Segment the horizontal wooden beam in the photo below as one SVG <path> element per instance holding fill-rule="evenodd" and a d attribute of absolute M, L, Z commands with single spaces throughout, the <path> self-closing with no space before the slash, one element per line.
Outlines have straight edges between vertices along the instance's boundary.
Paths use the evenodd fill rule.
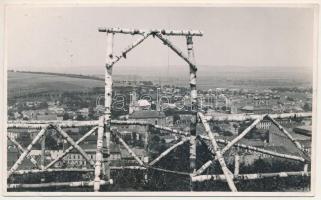
<path fill-rule="evenodd" d="M 17 120 L 13 121 L 8 121 L 7 126 L 7 128 L 20 128 L 37 129 L 41 129 L 48 126 L 48 124 L 51 124 L 55 126 L 58 125 L 62 128 L 82 127 L 95 126 L 99 125 L 98 124 L 98 120 L 84 121 L 71 121 L 63 120 L 65 121 L 53 120 L 32 120 L 28 121 L 20 120 Z"/>
<path fill-rule="evenodd" d="M 159 34 L 171 36 L 203 36 L 203 32 L 198 30 L 174 30 L 156 29 L 145 30 L 143 29 L 129 29 L 115 28 L 111 28 L 99 27 L 98 30 L 99 32 L 118 33 L 125 34 L 129 34 L 133 35 L 150 33 L 153 34 Z"/>
<path fill-rule="evenodd" d="M 60 168 L 58 169 L 47 169 L 41 170 L 37 169 L 25 170 L 18 170 L 12 173 L 12 175 L 20 175 L 31 174 L 46 173 L 63 172 L 91 172 L 95 171 L 92 169 L 88 169 L 74 168 Z"/>
<path fill-rule="evenodd" d="M 7 124 L 7 128 L 22 128 L 37 129 L 41 129 L 45 127 L 49 124 L 59 124 L 63 128 L 75 127 L 94 126 L 98 126 L 98 120 L 84 121 L 60 121 L 54 120 L 48 121 L 32 120 L 28 121 L 20 120 L 10 120 Z M 205 115 L 206 121 L 235 121 L 256 120 L 264 115 L 244 114 L 228 114 L 224 115 Z M 309 118 L 313 116 L 311 112 L 294 113 L 272 114 L 268 115 L 274 119 L 279 119 L 295 117 Z M 132 120 L 112 120 L 111 122 L 112 124 L 145 125 L 151 125 L 150 123 Z"/>
<path fill-rule="evenodd" d="M 258 118 L 262 117 L 264 115 L 248 114 L 231 114 L 219 115 L 213 114 L 215 115 L 205 115 L 205 117 L 207 120 L 208 121 L 236 121 L 255 120 Z M 297 117 L 308 118 L 312 117 L 312 113 L 310 112 L 307 112 L 303 113 L 292 113 L 274 114 L 269 114 L 270 117 L 276 119 L 290 118 Z"/>
<path fill-rule="evenodd" d="M 77 172 L 81 173 L 94 172 L 94 169 L 85 168 L 58 168 L 56 169 L 46 169 L 42 170 L 40 169 L 22 170 L 18 170 L 12 173 L 12 175 L 20 175 L 31 174 L 46 173 L 65 172 Z M 113 170 L 127 170 L 125 169 L 132 170 L 144 170 L 148 169 L 146 167 L 138 166 L 111 166 L 110 169 Z"/>
<path fill-rule="evenodd" d="M 94 182 L 95 181 L 82 181 L 78 182 L 57 182 L 49 183 L 31 184 L 8 184 L 7 188 L 10 189 L 26 189 L 39 188 L 58 187 L 88 187 L 93 186 Z M 106 185 L 113 184 L 113 182 L 112 180 L 106 181 L 105 180 L 101 180 L 100 183 L 100 185 Z"/>
<path fill-rule="evenodd" d="M 187 176 L 191 176 L 191 174 L 186 172 L 175 171 L 161 168 L 156 167 L 148 166 L 148 168 L 153 170 L 162 172 L 174 174 L 179 175 Z"/>
<path fill-rule="evenodd" d="M 311 175 L 310 172 L 298 171 L 294 172 L 287 172 L 267 173 L 261 173 L 249 174 L 245 174 L 233 175 L 233 179 L 238 181 L 243 180 L 254 180 L 267 178 L 278 177 L 284 178 L 282 177 L 299 176 L 309 176 Z M 226 181 L 226 177 L 223 175 L 202 175 L 198 176 L 194 176 L 191 178 L 193 182 L 215 181 Z"/>

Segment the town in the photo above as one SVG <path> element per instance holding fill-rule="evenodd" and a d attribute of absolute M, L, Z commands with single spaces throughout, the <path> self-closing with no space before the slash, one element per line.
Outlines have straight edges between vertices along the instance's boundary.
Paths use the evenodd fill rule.
<path fill-rule="evenodd" d="M 189 132 L 192 108 L 190 96 L 188 88 L 166 85 L 155 84 L 151 81 L 124 81 L 116 80 L 113 85 L 112 119 L 119 120 L 128 119 L 172 128 L 184 132 Z M 279 87 L 261 90 L 224 88 L 214 88 L 207 90 L 198 89 L 198 107 L 208 116 L 227 116 L 231 114 L 241 115 L 295 113 L 312 111 L 312 88 L 304 88 L 300 87 L 286 88 Z M 8 120 L 29 121 L 43 120 L 47 121 L 78 120 L 76 121 L 97 120 L 104 112 L 104 87 L 95 87 L 91 89 L 68 91 L 58 91 L 60 90 L 33 93 L 32 91 L 15 93 L 9 91 L 8 108 Z M 182 138 L 174 134 L 166 134 L 162 131 L 145 126 L 129 125 L 116 125 L 121 137 L 141 160 L 147 163 Z M 263 120 L 244 138 L 239 143 L 291 155 L 302 155 L 295 149 L 293 144 L 278 131 L 269 120 Z M 279 123 L 287 129 L 295 140 L 300 142 L 309 155 L 311 151 L 311 119 L 295 117 L 286 119 L 278 119 Z M 228 141 L 234 138 L 250 125 L 252 121 L 237 122 L 223 121 L 210 123 L 211 130 L 218 134 L 218 138 Z M 58 158 L 69 147 L 64 138 L 58 136 L 52 130 L 48 136 L 43 139 L 46 145 L 46 152 L 45 163 L 49 163 Z M 111 166 L 130 166 L 135 165 L 135 160 L 124 147 L 122 147 L 117 139 L 113 137 L 110 153 Z M 74 150 L 53 166 L 57 168 L 66 167 L 71 168 L 85 168 L 89 164 L 78 151 Z M 242 166 L 252 166 L 260 161 L 278 162 L 277 166 L 282 168 L 282 163 L 262 153 L 246 150 L 240 156 Z M 18 142 L 25 148 L 37 134 L 39 130 L 25 129 L 10 129 L 7 133 L 11 139 Z M 97 139 L 96 135 L 91 135 L 80 145 L 90 157 L 90 159 L 95 160 Z M 8 141 L 8 168 L 12 166 L 21 153 L 12 142 Z M 82 135 L 90 130 L 88 127 L 65 128 L 66 133 L 76 141 L 80 139 Z M 36 144 L 29 154 L 36 160 L 41 159 L 41 144 Z M 173 162 L 184 162 L 186 155 L 182 153 L 171 158 Z M 29 161 L 24 161 L 20 169 L 33 169 L 33 164 Z M 197 126 L 197 132 L 201 134 L 205 132 L 204 127 Z M 232 166 L 234 161 L 227 159 L 227 164 Z M 173 170 L 177 169 L 178 165 L 169 165 Z M 233 148 L 228 155 L 234 155 Z M 158 165 L 168 165 L 165 161 Z M 297 164 L 291 167 L 298 168 Z M 166 188 L 171 186 L 167 183 Z M 204 158 L 211 156 L 207 154 Z"/>

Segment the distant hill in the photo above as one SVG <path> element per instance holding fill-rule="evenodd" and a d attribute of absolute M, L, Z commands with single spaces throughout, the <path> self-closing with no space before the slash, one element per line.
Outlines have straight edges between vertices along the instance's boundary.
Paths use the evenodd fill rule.
<path fill-rule="evenodd" d="M 48 91 L 75 91 L 84 90 L 96 87 L 103 87 L 104 83 L 101 78 L 97 78 L 91 77 L 66 74 L 48 73 L 41 73 L 35 72 L 37 73 L 25 72 L 12 72 L 8 71 L 8 93 L 9 97 L 20 93 L 34 93 Z"/>
<path fill-rule="evenodd" d="M 252 67 L 216 67 L 204 66 L 199 68 L 197 79 L 197 86 L 199 89 L 222 88 L 240 88 L 257 89 L 279 87 L 312 87 L 312 69 L 294 68 L 260 67 L 256 68 Z M 8 96 L 21 92 L 32 93 L 52 91 L 78 91 L 90 89 L 96 87 L 104 87 L 104 74 L 102 73 L 95 75 L 86 75 L 48 72 L 12 71 L 8 71 Z M 170 73 L 169 76 L 162 76 L 154 71 L 153 74 L 148 75 L 143 73 L 138 75 L 135 73 L 122 74 L 114 73 L 113 78 L 115 80 L 142 80 L 151 81 L 158 84 L 167 85 L 172 85 L 189 87 L 189 77 L 187 71 L 176 76 L 174 73 Z"/>

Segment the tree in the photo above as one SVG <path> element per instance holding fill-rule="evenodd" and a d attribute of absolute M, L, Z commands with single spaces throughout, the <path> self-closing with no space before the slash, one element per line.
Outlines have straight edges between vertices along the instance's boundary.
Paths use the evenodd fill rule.
<path fill-rule="evenodd" d="M 305 103 L 303 107 L 303 110 L 307 112 L 310 111 L 312 111 L 312 107 L 309 103 Z"/>

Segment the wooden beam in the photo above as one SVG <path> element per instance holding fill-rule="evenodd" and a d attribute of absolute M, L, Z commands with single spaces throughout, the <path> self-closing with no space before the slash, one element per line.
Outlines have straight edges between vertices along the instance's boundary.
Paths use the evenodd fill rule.
<path fill-rule="evenodd" d="M 37 129 L 41 129 L 45 127 L 49 124 L 56 124 L 63 128 L 80 127 L 97 126 L 98 124 L 98 120 L 86 121 L 63 121 L 51 120 L 47 121 L 33 120 L 28 121 L 18 120 L 9 120 L 7 124 L 7 128 L 20 128 Z M 216 116 L 212 116 L 206 115 L 205 117 L 207 121 L 236 121 L 255 120 L 263 115 L 234 114 L 226 114 L 228 115 Z M 307 112 L 305 113 L 292 113 L 274 114 L 270 114 L 269 116 L 274 119 L 280 119 L 297 117 L 302 118 L 309 118 L 313 117 L 311 112 Z M 127 123 L 126 121 L 118 120 L 112 120 L 112 123 L 116 124 Z M 148 125 L 151 123 L 148 123 L 136 122 L 138 126 L 140 124 Z M 129 123 L 134 123 L 133 120 L 129 120 Z"/>
<path fill-rule="evenodd" d="M 183 131 L 182 131 L 169 127 L 157 125 L 147 122 L 145 122 L 137 120 L 111 120 L 111 124 L 114 125 L 136 125 L 145 126 L 149 126 L 156 129 L 170 132 L 174 134 L 182 135 L 185 136 L 189 136 L 190 134 L 190 133 Z"/>
<path fill-rule="evenodd" d="M 131 170 L 144 170 L 148 169 L 146 167 L 138 166 L 111 166 L 110 169 L 113 170 L 126 170 L 124 169 Z"/>
<path fill-rule="evenodd" d="M 47 165 L 44 169 L 46 170 L 53 166 L 56 163 L 64 158 L 68 153 L 74 149 L 74 146 L 70 145 L 72 146 L 70 146 L 60 155 L 54 160 Z M 98 127 L 96 127 L 98 126 L 94 127 L 84 135 L 77 141 L 76 142 L 77 146 L 78 145 L 91 135 L 95 132 Z"/>
<path fill-rule="evenodd" d="M 40 166 L 42 170 L 43 168 L 44 170 L 45 166 L 46 153 L 45 155 L 46 148 L 46 144 L 45 146 L 46 140 L 46 135 L 43 135 L 41 139 L 41 159 Z"/>
<path fill-rule="evenodd" d="M 12 173 L 12 175 L 21 175 L 30 174 L 47 173 L 66 172 L 74 172 L 85 173 L 92 172 L 96 171 L 94 169 L 82 168 L 56 168 L 52 169 L 46 169 L 42 170 L 40 169 L 22 170 L 18 170 Z M 144 170 L 148 169 L 146 167 L 138 166 L 111 166 L 110 169 L 113 170 Z"/>
<path fill-rule="evenodd" d="M 105 99 L 104 106 L 105 106 L 103 122 L 104 124 L 104 132 L 105 136 L 106 148 L 107 155 L 106 162 L 103 163 L 103 173 L 106 179 L 110 179 L 110 148 L 111 123 L 111 118 L 112 96 L 112 89 L 113 81 L 112 77 L 113 67 L 113 59 L 114 37 L 114 33 L 111 33 L 107 32 L 107 48 L 106 57 L 105 78 Z"/>
<path fill-rule="evenodd" d="M 27 150 L 21 146 L 14 138 L 9 136 L 8 134 L 7 137 L 16 147 L 17 147 L 19 151 L 24 152 Z M 28 154 L 28 155 L 25 157 L 31 161 L 31 162 L 36 168 L 41 169 L 37 162 L 32 156 Z"/>
<path fill-rule="evenodd" d="M 40 138 L 45 134 L 47 127 L 43 129 L 42 129 L 32 141 L 25 150 L 20 156 L 18 159 L 8 172 L 8 178 L 10 177 L 13 172 L 17 170 L 20 165 L 21 165 L 23 161 L 27 156 L 30 152 L 34 144 L 37 143 Z"/>
<path fill-rule="evenodd" d="M 282 178 L 286 177 L 295 176 L 309 176 L 311 175 L 310 172 L 298 171 L 294 172 L 285 172 L 267 173 L 263 173 L 245 174 L 233 175 L 233 178 L 238 181 L 245 180 L 255 180 L 267 178 L 278 177 Z M 198 176 L 193 176 L 192 179 L 193 182 L 215 181 L 227 181 L 227 180 L 225 175 L 202 175 Z"/>
<path fill-rule="evenodd" d="M 188 176 L 192 175 L 191 174 L 186 172 L 173 171 L 173 170 L 164 169 L 151 166 L 148 166 L 149 169 L 153 169 L 154 170 L 163 172 L 168 173 L 179 175 Z"/>
<path fill-rule="evenodd" d="M 219 147 L 215 139 L 214 135 L 210 129 L 208 124 L 202 113 L 198 112 L 198 114 L 200 118 L 201 121 L 206 128 L 207 132 L 208 135 L 215 152 L 215 154 L 218 160 L 227 182 L 229 187 L 230 188 L 232 192 L 237 192 L 237 189 L 233 181 L 233 176 L 229 169 L 227 167 L 224 158 L 221 153 L 219 149 Z"/>
<path fill-rule="evenodd" d="M 116 33 L 127 34 L 135 35 L 140 34 L 138 35 L 149 33 L 166 35 L 173 36 L 203 36 L 203 34 L 201 31 L 195 30 L 174 30 L 156 29 L 145 30 L 143 29 L 129 29 L 113 28 L 109 28 L 99 27 L 98 30 L 100 32 Z"/>
<path fill-rule="evenodd" d="M 118 134 L 116 131 L 113 131 L 112 133 L 119 141 L 125 148 L 129 153 L 141 166 L 145 166 L 145 165 L 138 157 L 131 149 L 126 143 Z"/>
<path fill-rule="evenodd" d="M 177 143 L 172 146 L 163 152 L 156 158 L 151 162 L 150 161 L 149 166 L 152 166 L 162 159 L 164 157 L 170 153 L 171 151 L 180 146 L 186 142 L 189 141 L 190 138 L 184 138 L 184 139 Z"/>
<path fill-rule="evenodd" d="M 8 121 L 7 128 L 19 128 L 36 129 L 40 129 L 44 128 L 48 126 L 48 124 L 58 125 L 62 128 L 82 127 L 98 126 L 98 120 L 86 121 L 67 121 L 47 120 L 34 120 L 26 121 L 18 120 L 16 121 Z"/>
<path fill-rule="evenodd" d="M 226 114 L 224 115 L 206 115 L 205 117 L 207 121 L 216 121 L 214 122 L 221 121 L 236 121 L 234 122 L 249 120 L 255 120 L 258 118 L 262 117 L 263 115 L 242 114 Z M 274 114 L 269 114 L 270 117 L 274 119 L 280 119 L 297 117 L 301 118 L 308 118 L 312 117 L 312 113 L 310 112 L 306 112 L 304 113 L 292 113 Z"/>
<path fill-rule="evenodd" d="M 77 144 L 76 143 L 63 129 L 62 131 L 62 128 L 58 126 L 53 126 L 56 131 L 57 129 L 57 131 L 63 138 L 67 140 L 67 142 L 75 148 L 82 156 L 91 166 L 94 166 L 94 162 L 93 162 L 85 151 Z"/>
<path fill-rule="evenodd" d="M 58 187 L 89 187 L 94 185 L 94 181 L 81 181 L 79 182 L 54 182 L 50 183 L 32 184 L 9 184 L 7 185 L 7 189 L 26 189 L 39 188 Z M 113 184 L 113 181 L 111 180 L 108 181 L 102 180 L 100 181 L 100 185 L 106 185 Z"/>
<path fill-rule="evenodd" d="M 128 46 L 128 47 L 123 50 L 121 54 L 117 56 L 113 56 L 111 60 L 107 63 L 106 67 L 108 68 L 114 65 L 123 58 L 126 58 L 127 54 L 133 49 L 143 42 L 146 39 L 151 35 L 149 34 L 144 34 L 132 44 Z"/>
<path fill-rule="evenodd" d="M 236 137 L 223 148 L 221 152 L 223 154 L 227 151 L 235 144 L 241 140 L 245 136 L 258 124 L 267 116 L 265 115 L 258 117 L 249 127 L 248 127 L 240 134 Z"/>
<path fill-rule="evenodd" d="M 66 168 L 62 169 L 58 168 L 60 169 L 49 169 L 41 170 L 37 169 L 29 170 L 19 170 L 12 173 L 14 175 L 21 175 L 30 174 L 47 173 L 64 172 L 91 172 L 95 171 L 92 169 L 88 169 L 72 168 Z"/>
<path fill-rule="evenodd" d="M 300 143 L 292 137 L 292 135 L 281 125 L 274 119 L 270 116 L 268 115 L 267 117 L 281 132 L 288 137 L 293 144 L 304 154 L 308 157 L 310 156 L 304 151 L 304 150 Z"/>
<path fill-rule="evenodd" d="M 272 156 L 286 159 L 298 161 L 302 162 L 306 162 L 306 160 L 304 158 L 297 156 L 285 154 L 280 153 L 264 149 L 251 146 L 250 146 L 243 144 L 235 144 L 232 146 L 236 147 L 249 150 L 251 151 L 258 152 L 263 154 Z M 228 144 L 229 142 L 229 141 L 221 139 L 217 139 L 217 142 L 223 144 Z M 209 138 L 205 136 L 201 135 L 199 135 L 199 138 L 205 140 L 209 140 Z M 210 152 L 214 155 L 215 155 L 214 151 Z"/>
<path fill-rule="evenodd" d="M 188 63 L 191 68 L 193 68 L 194 71 L 197 71 L 197 69 L 193 61 L 190 60 L 180 49 L 170 42 L 171 41 L 167 39 L 162 36 L 163 35 L 158 33 L 154 35 L 159 38 L 163 43 L 163 44 L 167 46 L 171 49 L 180 57 L 186 62 Z"/>
<path fill-rule="evenodd" d="M 99 123 L 97 137 L 97 142 L 96 155 L 95 170 L 94 187 L 94 191 L 97 192 L 100 190 L 100 186 L 102 167 L 103 155 L 102 151 L 103 147 L 103 143 L 104 127 L 104 117 L 106 116 L 101 116 L 99 119 Z"/>
<path fill-rule="evenodd" d="M 195 58 L 194 53 L 192 36 L 187 36 L 186 39 L 187 48 L 189 65 L 190 77 L 189 81 L 190 83 L 190 89 L 191 105 L 192 105 L 191 109 L 193 113 L 190 124 L 190 147 L 189 152 L 190 158 L 189 156 L 190 164 L 190 171 L 192 174 L 195 173 L 196 169 L 196 138 L 197 133 L 196 130 L 198 118 L 197 115 L 198 107 L 196 83 L 196 73 L 197 69 L 195 65 Z M 193 191 L 193 183 L 194 182 L 190 181 L 190 190 Z M 162 41 L 166 44 L 170 40 L 166 41 L 166 37 L 165 39 L 164 37 Z M 182 53 L 181 55 L 182 59 L 184 56 Z M 169 42 L 169 47 L 171 48 Z"/>
<path fill-rule="evenodd" d="M 168 127 L 157 125 L 155 125 L 151 124 L 152 127 L 156 129 L 170 132 L 174 134 L 182 135 L 185 136 L 189 136 L 190 134 L 190 133 L 182 131 Z"/>
<path fill-rule="evenodd" d="M 234 157 L 234 175 L 238 175 L 239 174 L 240 162 L 240 156 L 237 154 L 235 154 Z"/>

